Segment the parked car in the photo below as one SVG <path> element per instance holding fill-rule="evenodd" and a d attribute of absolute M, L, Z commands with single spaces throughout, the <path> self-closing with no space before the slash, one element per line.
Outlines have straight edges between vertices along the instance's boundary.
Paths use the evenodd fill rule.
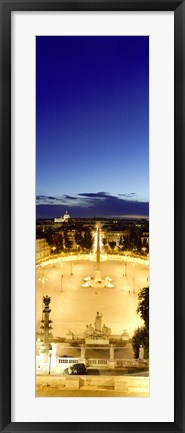
<path fill-rule="evenodd" d="M 65 369 L 64 368 L 63 374 L 66 375 L 86 375 L 87 373 L 86 367 L 85 364 L 81 363 L 77 364 L 74 364 L 69 367 Z"/>

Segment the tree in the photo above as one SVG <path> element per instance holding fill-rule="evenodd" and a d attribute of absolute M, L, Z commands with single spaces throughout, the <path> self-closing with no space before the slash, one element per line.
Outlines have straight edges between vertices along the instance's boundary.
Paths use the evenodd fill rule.
<path fill-rule="evenodd" d="M 141 253 L 142 251 L 143 255 L 147 255 L 145 254 L 149 253 L 149 245 L 147 241 L 145 240 L 147 239 L 144 239 L 142 244 L 141 245 Z"/>
<path fill-rule="evenodd" d="M 132 339 L 132 344 L 135 358 L 138 358 L 139 356 L 139 350 L 141 343 L 144 348 L 145 352 L 145 358 L 149 359 L 149 333 L 144 326 L 140 328 L 139 328 L 136 330 Z"/>
<path fill-rule="evenodd" d="M 63 237 L 60 233 L 56 238 L 56 246 L 57 252 L 61 253 L 59 252 L 63 251 Z"/>
<path fill-rule="evenodd" d="M 45 233 L 45 238 L 48 244 L 51 246 L 53 245 L 53 233 L 51 229 L 48 229 Z"/>
<path fill-rule="evenodd" d="M 64 240 L 65 246 L 67 249 L 71 249 L 73 243 L 72 242 L 69 238 L 67 230 L 65 233 L 64 231 Z"/>
<path fill-rule="evenodd" d="M 148 329 L 149 327 L 149 287 L 147 287 L 142 289 L 141 290 L 139 294 L 138 293 L 139 303 L 137 309 L 137 313 L 140 315 L 144 322 L 146 328 Z"/>
<path fill-rule="evenodd" d="M 82 232 L 78 230 L 78 231 L 75 232 L 75 241 L 77 245 L 81 248 L 83 248 L 83 239 Z"/>
<path fill-rule="evenodd" d="M 110 241 L 109 244 L 112 250 L 116 247 L 116 242 L 114 241 Z"/>
<path fill-rule="evenodd" d="M 89 227 L 85 228 L 84 226 L 83 231 L 77 231 L 75 234 L 75 240 L 77 244 L 78 245 L 83 249 L 85 249 L 90 250 L 92 246 L 93 242 L 92 234 L 91 233 L 91 229 Z"/>
<path fill-rule="evenodd" d="M 121 251 L 128 251 L 130 249 L 130 245 L 129 238 L 128 236 L 125 236 L 122 242 Z"/>
<path fill-rule="evenodd" d="M 132 339 L 132 342 L 135 358 L 138 358 L 139 354 L 139 348 L 141 344 L 142 344 L 145 350 L 145 358 L 149 358 L 149 287 L 148 287 L 141 289 L 141 290 L 138 296 L 139 301 L 137 309 L 137 312 L 140 316 L 144 322 L 144 325 L 136 330 Z"/>
<path fill-rule="evenodd" d="M 91 232 L 89 228 L 87 226 L 87 228 L 84 235 L 83 242 L 83 246 L 85 249 L 90 250 L 92 246 L 92 241 L 93 243 Z"/>

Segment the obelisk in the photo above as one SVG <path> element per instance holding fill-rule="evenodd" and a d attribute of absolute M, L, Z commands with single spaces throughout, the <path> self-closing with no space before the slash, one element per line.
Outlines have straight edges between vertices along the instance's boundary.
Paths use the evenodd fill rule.
<path fill-rule="evenodd" d="M 96 258 L 96 262 L 95 277 L 94 282 L 97 283 L 101 283 L 102 281 L 101 277 L 100 262 L 100 226 L 98 222 L 97 227 L 97 243 Z"/>
<path fill-rule="evenodd" d="M 90 277 L 88 277 L 84 278 L 84 282 L 81 287 L 90 287 L 98 289 L 98 288 L 113 287 L 113 284 L 109 281 L 112 281 L 112 279 L 108 277 L 104 278 L 106 279 L 102 279 L 101 274 L 100 264 L 101 258 L 101 249 L 100 244 L 101 246 L 100 231 L 100 223 L 97 223 L 96 227 L 95 244 L 95 255 L 96 261 L 95 270 L 95 274 L 94 279 Z"/>

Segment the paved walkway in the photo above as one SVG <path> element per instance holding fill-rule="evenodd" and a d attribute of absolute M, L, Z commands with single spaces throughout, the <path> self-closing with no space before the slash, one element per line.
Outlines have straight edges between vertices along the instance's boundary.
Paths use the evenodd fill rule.
<path fill-rule="evenodd" d="M 128 393 L 121 391 L 120 392 L 112 390 L 95 390 L 89 389 L 74 391 L 65 390 L 53 389 L 37 389 L 36 393 L 36 397 L 141 397 L 149 397 L 149 393 L 147 392 L 141 393 L 138 396 L 138 392 L 133 392 L 129 395 Z"/>
<path fill-rule="evenodd" d="M 39 397 L 100 397 L 111 397 L 115 396 L 120 397 L 149 397 L 149 377 L 133 376 L 111 376 L 109 377 L 97 376 L 38 376 L 36 378 L 37 383 L 36 390 L 36 396 Z"/>

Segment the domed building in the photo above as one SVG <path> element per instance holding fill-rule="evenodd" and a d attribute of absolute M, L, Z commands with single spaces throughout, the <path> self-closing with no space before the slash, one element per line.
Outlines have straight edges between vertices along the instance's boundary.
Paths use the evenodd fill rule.
<path fill-rule="evenodd" d="M 66 209 L 65 215 L 64 213 L 63 217 L 55 218 L 54 221 L 55 223 L 68 222 L 70 218 L 70 216 L 67 210 Z"/>

